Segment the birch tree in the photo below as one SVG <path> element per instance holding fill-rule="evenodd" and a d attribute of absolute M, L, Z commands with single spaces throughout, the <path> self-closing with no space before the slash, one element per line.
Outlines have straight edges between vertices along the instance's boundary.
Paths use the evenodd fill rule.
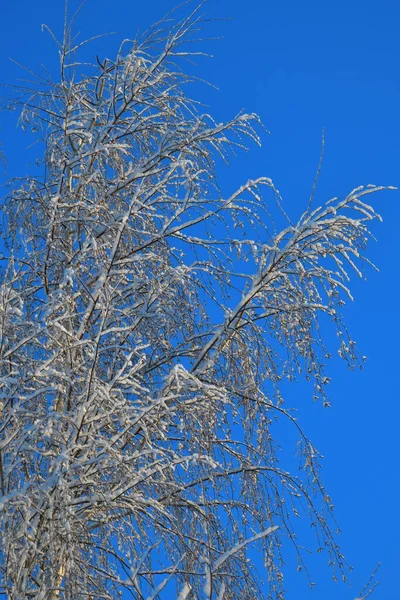
<path fill-rule="evenodd" d="M 335 538 L 332 505 L 319 476 L 319 454 L 283 402 L 281 383 L 303 375 L 314 382 L 316 397 L 327 403 L 325 365 L 327 356 L 320 327 L 321 319 L 337 329 L 340 356 L 354 367 L 360 358 L 341 318 L 341 306 L 350 295 L 349 272 L 361 275 L 370 222 L 378 217 L 367 198 L 381 187 L 361 187 L 316 209 L 310 200 L 299 220 L 290 221 L 278 232 L 269 217 L 270 201 L 283 206 L 270 178 L 251 179 L 226 196 L 219 191 L 214 162 L 259 141 L 260 124 L 256 115 L 242 113 L 218 124 L 184 93 L 190 78 L 181 69 L 183 58 L 197 54 L 188 43 L 202 23 L 198 9 L 181 21 L 163 20 L 140 39 L 123 41 L 114 59 L 97 57 L 92 65 L 79 63 L 81 45 L 71 34 L 72 21 L 67 18 L 62 41 L 55 38 L 60 58 L 59 80 L 38 74 L 33 89 L 18 88 L 24 98 L 20 122 L 43 142 L 41 174 L 11 182 L 2 204 L 4 218 L 0 297 L 0 533 L 0 595 L 16 600 L 137 598 L 141 599 L 251 600 L 263 597 L 260 578 L 249 559 L 250 546 L 263 556 L 269 597 L 284 598 L 282 545 L 287 538 L 297 548 L 299 568 L 305 568 L 293 518 L 309 519 L 335 573 L 344 572 L 345 563 Z M 296 474 L 281 467 L 273 426 L 276 420 L 285 420 L 298 434 L 302 469 Z"/>

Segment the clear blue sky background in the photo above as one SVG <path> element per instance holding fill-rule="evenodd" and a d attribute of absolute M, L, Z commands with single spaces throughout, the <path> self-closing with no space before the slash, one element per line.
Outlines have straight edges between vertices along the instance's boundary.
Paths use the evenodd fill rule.
<path fill-rule="evenodd" d="M 331 196 L 343 195 L 359 184 L 399 184 L 400 116 L 400 6 L 397 1 L 339 0 L 324 2 L 313 0 L 209 0 L 204 10 L 209 17 L 234 17 L 208 26 L 207 34 L 222 35 L 225 39 L 206 43 L 202 47 L 216 55 L 213 60 L 201 60 L 191 70 L 219 87 L 218 91 L 206 87 L 199 91 L 218 121 L 230 117 L 242 109 L 258 113 L 272 134 L 263 138 L 263 147 L 236 158 L 231 169 L 221 173 L 223 187 L 228 190 L 257 175 L 270 175 L 284 197 L 286 208 L 294 217 L 306 206 L 319 158 L 322 127 L 326 130 L 325 160 L 315 200 L 322 202 Z M 311 575 L 318 585 L 310 592 L 305 577 L 290 570 L 286 571 L 287 600 L 333 600 L 354 598 L 379 560 L 383 563 L 378 577 L 382 582 L 372 598 L 376 600 L 400 599 L 399 564 L 400 555 L 399 484 L 399 340 L 399 257 L 400 193 L 394 192 L 377 195 L 373 200 L 385 221 L 374 229 L 380 243 L 371 245 L 369 255 L 379 266 L 380 274 L 367 270 L 368 282 L 353 280 L 355 303 L 345 309 L 350 330 L 368 361 L 363 372 L 350 372 L 336 359 L 330 367 L 332 408 L 328 410 L 314 404 L 303 386 L 293 389 L 287 404 L 296 405 L 306 431 L 324 456 L 324 479 L 336 505 L 336 515 L 342 530 L 340 540 L 349 562 L 355 566 L 352 588 L 332 583 L 323 558 L 311 559 Z M 37 70 L 42 62 L 51 67 L 56 64 L 56 51 L 48 35 L 41 32 L 40 25 L 45 22 L 57 32 L 61 32 L 63 0 L 2 0 L 0 7 L 0 72 L 2 82 L 12 83 L 24 74 L 8 57 Z M 176 0 L 117 0 L 88 0 L 78 23 L 86 38 L 99 32 L 116 31 L 118 35 L 95 44 L 93 52 L 110 56 L 122 38 L 135 36 L 173 7 Z M 26 173 L 36 149 L 26 150 L 27 138 L 15 130 L 15 115 L 0 113 L 0 138 L 8 158 L 8 176 Z"/>

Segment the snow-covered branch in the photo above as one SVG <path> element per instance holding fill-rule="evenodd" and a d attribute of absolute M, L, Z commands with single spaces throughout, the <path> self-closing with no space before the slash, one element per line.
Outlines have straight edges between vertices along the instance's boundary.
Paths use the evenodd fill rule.
<path fill-rule="evenodd" d="M 294 226 L 288 219 L 281 232 L 271 232 L 270 201 L 286 219 L 278 193 L 269 177 L 259 177 L 224 195 L 219 189 L 214 168 L 218 156 L 227 161 L 233 151 L 259 141 L 257 115 L 241 113 L 224 123 L 217 123 L 183 93 L 188 79 L 175 63 L 192 53 L 185 44 L 202 23 L 198 9 L 178 23 L 168 19 L 152 28 L 144 39 L 123 43 L 115 59 L 99 58 L 91 70 L 79 64 L 75 55 L 83 43 L 74 41 L 68 20 L 59 46 L 61 61 L 59 82 L 40 79 L 35 89 L 28 91 L 20 122 L 38 131 L 45 143 L 43 176 L 18 180 L 3 203 L 9 259 L 2 268 L 0 286 L 0 591 L 11 599 L 114 599 L 127 589 L 133 598 L 260 599 L 262 584 L 246 553 L 248 545 L 257 541 L 265 560 L 270 597 L 282 598 L 281 539 L 287 535 L 304 561 L 291 517 L 309 517 L 335 568 L 346 569 L 332 529 L 332 504 L 318 475 L 319 455 L 290 411 L 282 408 L 281 382 L 303 374 L 315 382 L 315 395 L 327 402 L 326 352 L 318 323 L 327 314 L 337 328 L 340 354 L 352 366 L 359 358 L 341 317 L 341 305 L 350 297 L 350 272 L 362 275 L 369 223 L 379 215 L 364 200 L 384 187 L 361 187 L 312 211 L 309 207 Z M 278 417 L 287 422 L 300 438 L 304 469 L 295 475 L 280 466 L 272 424 Z"/>

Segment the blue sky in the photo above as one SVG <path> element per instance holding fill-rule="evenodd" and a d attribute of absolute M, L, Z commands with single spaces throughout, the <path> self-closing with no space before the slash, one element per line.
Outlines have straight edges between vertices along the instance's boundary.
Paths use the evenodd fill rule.
<path fill-rule="evenodd" d="M 285 0 L 209 0 L 203 10 L 209 18 L 233 17 L 206 25 L 206 34 L 223 38 L 202 43 L 202 49 L 215 55 L 213 59 L 200 59 L 190 70 L 220 88 L 202 87 L 198 93 L 218 120 L 228 119 L 242 109 L 258 113 L 271 135 L 263 134 L 263 146 L 235 158 L 231 169 L 221 170 L 222 187 L 228 191 L 247 180 L 264 174 L 271 177 L 282 194 L 287 210 L 294 217 L 306 207 L 318 161 L 323 127 L 326 137 L 324 164 L 316 195 L 316 202 L 343 195 L 361 183 L 400 185 L 399 169 L 400 145 L 400 38 L 399 34 L 400 6 L 395 0 L 375 2 L 355 0 L 328 2 Z M 382 600 L 399 597 L 398 567 L 400 524 L 397 507 L 400 488 L 398 425 L 400 421 L 398 384 L 399 302 L 400 219 L 399 192 L 378 194 L 372 201 L 385 220 L 373 228 L 379 243 L 371 243 L 369 255 L 379 267 L 380 273 L 367 269 L 367 281 L 353 280 L 355 303 L 344 307 L 349 328 L 368 360 L 362 372 L 351 372 L 336 359 L 330 364 L 332 408 L 328 410 L 314 404 L 303 386 L 291 390 L 287 403 L 297 406 L 304 428 L 324 457 L 324 480 L 336 506 L 336 515 L 342 531 L 339 539 L 349 562 L 355 567 L 352 589 L 332 583 L 323 559 L 310 559 L 311 575 L 317 586 L 310 592 L 304 575 L 286 571 L 287 600 L 354 598 L 378 562 L 383 562 L 379 574 L 380 584 L 372 598 Z M 41 62 L 53 68 L 57 58 L 53 42 L 39 27 L 46 22 L 57 34 L 62 28 L 63 0 L 3 0 L 0 5 L 0 70 L 2 82 L 13 83 L 24 74 L 9 58 L 39 70 Z M 88 0 L 77 23 L 86 38 L 101 32 L 116 31 L 117 35 L 95 43 L 93 52 L 102 56 L 111 55 L 120 40 L 142 31 L 175 5 L 175 0 L 135 1 Z M 0 139 L 8 159 L 8 176 L 27 173 L 36 148 L 26 150 L 27 138 L 15 130 L 16 115 L 0 113 Z"/>

